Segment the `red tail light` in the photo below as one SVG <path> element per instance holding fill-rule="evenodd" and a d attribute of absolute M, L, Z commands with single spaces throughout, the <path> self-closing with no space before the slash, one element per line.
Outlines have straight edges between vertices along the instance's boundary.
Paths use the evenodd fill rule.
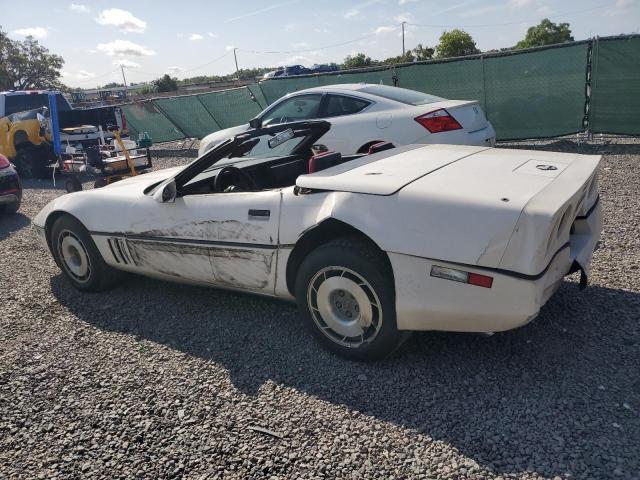
<path fill-rule="evenodd" d="M 454 117 L 450 115 L 448 111 L 444 109 L 440 109 L 417 117 L 414 119 L 431 133 L 437 133 L 461 129 L 463 128 Z"/>
<path fill-rule="evenodd" d="M 2 169 L 6 168 L 10 166 L 10 162 L 9 161 L 4 155 L 0 154 L 0 169 Z"/>

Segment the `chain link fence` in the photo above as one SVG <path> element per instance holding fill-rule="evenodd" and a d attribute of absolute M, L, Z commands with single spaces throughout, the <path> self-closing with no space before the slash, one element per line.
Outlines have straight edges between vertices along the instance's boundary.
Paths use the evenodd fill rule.
<path fill-rule="evenodd" d="M 602 38 L 525 50 L 491 53 L 461 58 L 373 68 L 365 71 L 348 71 L 272 79 L 240 88 L 203 94 L 155 99 L 123 107 L 129 127 L 133 134 L 147 131 L 156 142 L 172 141 L 187 137 L 201 138 L 211 132 L 245 123 L 284 95 L 307 88 L 344 83 L 372 83 L 398 86 L 453 99 L 478 100 L 495 128 L 499 140 L 552 137 L 585 131 L 595 133 L 640 135 L 640 35 Z"/>

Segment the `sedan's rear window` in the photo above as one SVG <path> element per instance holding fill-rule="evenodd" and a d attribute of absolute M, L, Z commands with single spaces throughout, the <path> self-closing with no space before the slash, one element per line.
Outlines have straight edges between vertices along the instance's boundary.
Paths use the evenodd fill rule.
<path fill-rule="evenodd" d="M 357 90 L 359 91 L 391 100 L 415 106 L 428 104 L 446 100 L 444 98 L 403 88 L 380 85 L 367 85 Z"/>

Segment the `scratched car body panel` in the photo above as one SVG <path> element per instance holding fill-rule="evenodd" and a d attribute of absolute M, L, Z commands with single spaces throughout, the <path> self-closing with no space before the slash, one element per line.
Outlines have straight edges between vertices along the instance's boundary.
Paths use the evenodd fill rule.
<path fill-rule="evenodd" d="M 156 172 L 115 183 L 109 187 L 62 196 L 48 204 L 34 220 L 34 226 L 49 249 L 56 253 L 55 222 L 66 214 L 79 221 L 88 232 L 105 264 L 112 268 L 173 281 L 228 288 L 294 300 L 305 259 L 336 238 L 360 239 L 391 267 L 385 274 L 394 297 L 394 327 L 398 330 L 503 331 L 523 325 L 535 317 L 568 273 L 579 270 L 586 284 L 591 258 L 600 236 L 602 217 L 597 188 L 598 156 L 453 145 L 406 146 L 370 155 L 339 156 L 332 166 L 308 174 L 312 143 L 331 127 L 325 122 L 314 121 L 259 129 L 231 138 L 184 168 Z M 275 152 L 257 148 L 261 141 L 272 140 Z M 283 146 L 276 140 L 286 130 Z"/>

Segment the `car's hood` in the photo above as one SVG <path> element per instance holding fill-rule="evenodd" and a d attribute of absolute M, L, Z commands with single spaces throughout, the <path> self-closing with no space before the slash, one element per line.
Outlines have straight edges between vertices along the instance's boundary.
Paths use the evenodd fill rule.
<path fill-rule="evenodd" d="M 162 182 L 178 173 L 183 167 L 174 167 L 127 178 L 104 187 L 95 189 L 84 190 L 59 196 L 47 204 L 36 216 L 33 221 L 35 225 L 43 227 L 49 214 L 56 211 L 65 211 L 81 219 L 88 229 L 100 229 L 100 221 L 106 215 L 117 216 L 121 209 L 129 208 L 142 199 L 152 201 L 150 196 L 143 193 L 150 186 Z M 99 212 L 91 215 L 90 211 Z"/>
<path fill-rule="evenodd" d="M 144 185 L 144 189 L 155 183 L 161 182 L 175 175 L 185 167 L 181 167 L 174 167 L 137 175 L 133 177 L 129 177 L 104 187 L 100 190 L 107 189 L 109 190 L 114 189 L 119 189 L 134 188 L 139 191 L 139 185 Z M 95 191 L 90 189 L 87 193 Z"/>

